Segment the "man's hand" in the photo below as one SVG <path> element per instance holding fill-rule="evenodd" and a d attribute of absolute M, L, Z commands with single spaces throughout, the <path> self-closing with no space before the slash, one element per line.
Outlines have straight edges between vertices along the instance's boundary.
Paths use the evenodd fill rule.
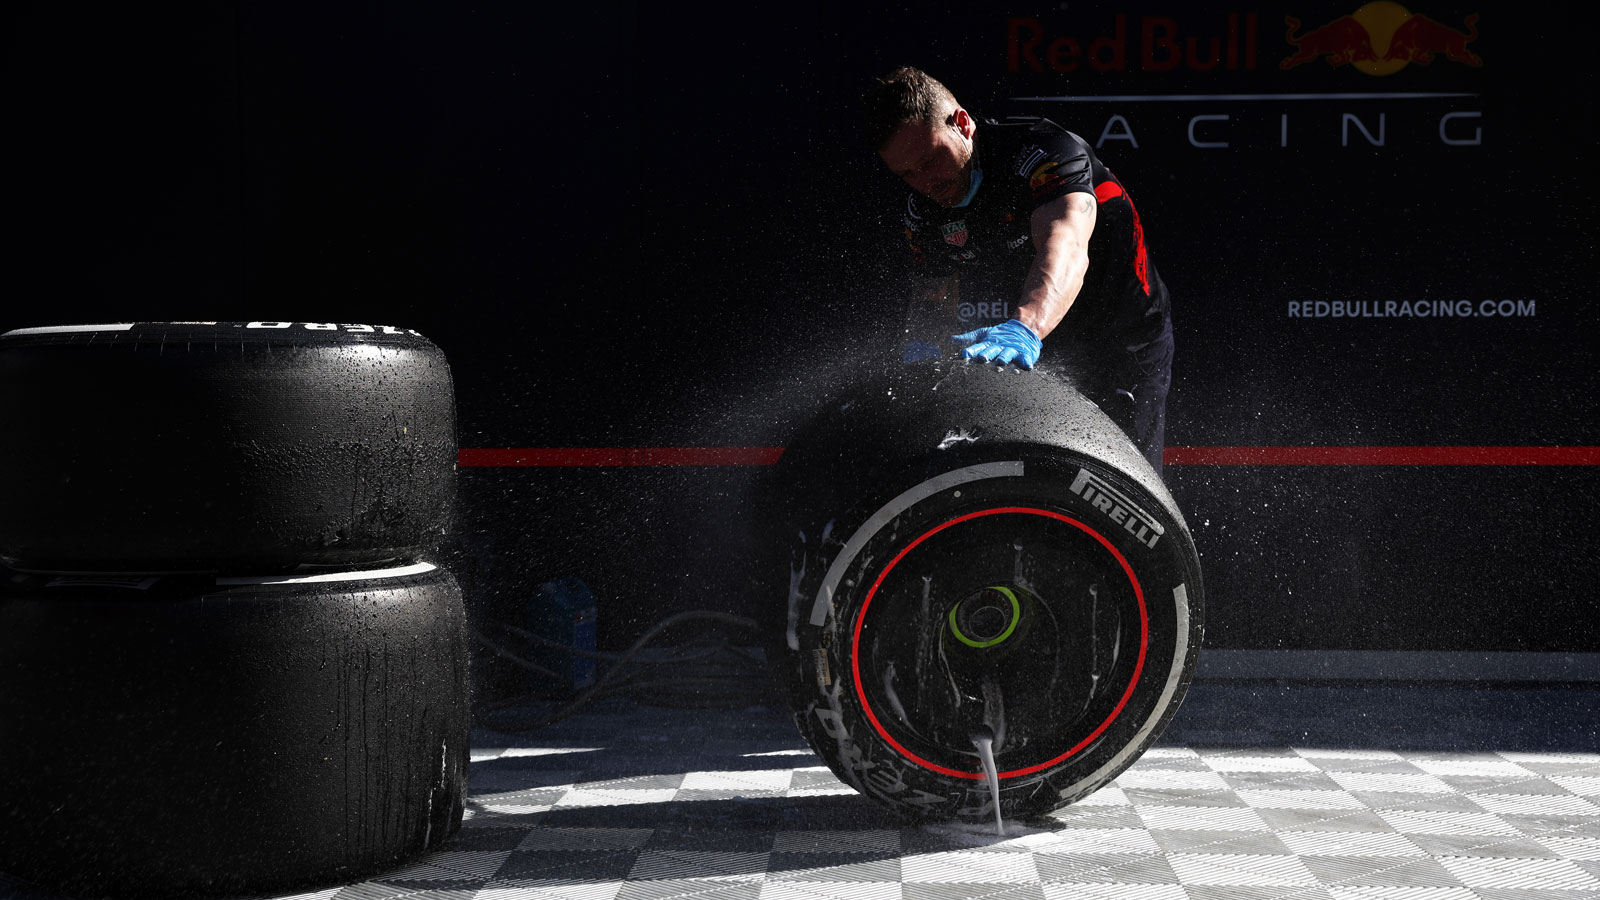
<path fill-rule="evenodd" d="M 971 345 L 965 347 L 962 352 L 963 359 L 979 358 L 1003 366 L 1014 362 L 1024 369 L 1031 369 L 1038 360 L 1042 347 L 1041 339 L 1026 325 L 1014 318 L 996 326 L 980 328 L 966 333 L 952 336 L 952 340 Z"/>

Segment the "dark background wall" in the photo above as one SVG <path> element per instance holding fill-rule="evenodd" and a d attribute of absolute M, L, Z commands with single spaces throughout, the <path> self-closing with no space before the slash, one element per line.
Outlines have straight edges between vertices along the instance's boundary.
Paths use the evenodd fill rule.
<path fill-rule="evenodd" d="M 1167 434 L 1172 447 L 1596 446 L 1592 18 L 1576 4 L 1495 2 L 1411 8 L 1462 34 L 1481 66 L 1441 55 L 1379 74 L 1319 57 L 1289 68 L 1288 15 L 1306 32 L 1357 13 L 1377 22 L 1385 4 L 818 3 L 716 10 L 659 4 L 13 4 L 5 14 L 5 328 L 68 322 L 191 319 L 367 322 L 415 327 L 445 349 L 456 371 L 462 448 L 776 446 L 839 374 L 841 354 L 877 352 L 872 336 L 897 303 L 885 262 L 897 249 L 900 187 L 858 140 L 854 102 L 865 77 L 907 62 L 930 69 L 980 114 L 1047 114 L 1089 140 L 1134 193 L 1157 264 L 1173 292 L 1178 352 Z M 1182 465 L 1176 455 L 1166 478 L 1189 518 L 1206 565 L 1209 646 L 1239 649 L 1600 650 L 1592 586 L 1600 578 L 1590 524 L 1600 483 L 1593 466 Z M 461 521 L 449 553 L 481 615 L 514 616 L 540 580 L 577 574 L 601 595 L 601 641 L 616 646 L 675 609 L 750 610 L 750 494 L 758 467 L 463 468 Z M 1531 316 L 1293 318 L 1291 302 L 1520 302 Z"/>

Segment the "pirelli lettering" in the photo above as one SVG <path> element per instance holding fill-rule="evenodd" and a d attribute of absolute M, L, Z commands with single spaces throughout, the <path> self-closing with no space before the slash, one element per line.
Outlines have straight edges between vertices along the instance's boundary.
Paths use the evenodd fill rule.
<path fill-rule="evenodd" d="M 1164 528 L 1155 518 L 1109 484 L 1085 469 L 1081 468 L 1070 487 L 1071 491 L 1080 496 L 1146 546 L 1153 548 L 1164 534 Z"/>

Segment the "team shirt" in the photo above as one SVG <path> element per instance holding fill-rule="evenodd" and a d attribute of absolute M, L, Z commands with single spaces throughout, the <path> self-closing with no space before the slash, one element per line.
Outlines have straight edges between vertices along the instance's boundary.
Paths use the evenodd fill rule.
<path fill-rule="evenodd" d="M 1123 357 L 1161 337 L 1169 326 L 1168 293 L 1150 260 L 1137 210 L 1121 182 L 1099 160 L 1085 141 L 1046 118 L 981 120 L 976 135 L 975 160 L 982 173 L 976 192 L 964 207 L 945 208 L 914 192 L 907 201 L 903 221 L 914 273 L 932 278 L 959 272 L 959 295 L 932 309 L 915 309 L 921 301 L 913 301 L 912 330 L 930 336 L 942 330 L 949 334 L 995 324 L 1016 317 L 1023 282 L 1035 253 L 1031 235 L 1031 213 L 1041 205 L 1073 192 L 1090 193 L 1097 201 L 1097 219 L 1088 247 L 1089 263 L 1084 284 L 1069 312 L 1044 343 L 1044 358 L 1067 354 L 1081 362 L 1097 357 Z"/>

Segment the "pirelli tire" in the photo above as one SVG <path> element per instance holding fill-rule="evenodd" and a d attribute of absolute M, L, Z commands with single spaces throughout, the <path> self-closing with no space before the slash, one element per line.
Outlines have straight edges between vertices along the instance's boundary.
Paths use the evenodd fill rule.
<path fill-rule="evenodd" d="M 829 407 L 790 442 L 774 474 L 768 517 L 776 530 L 772 540 L 790 550 L 788 603 L 769 632 L 782 638 L 772 654 L 802 734 L 838 777 L 864 795 L 913 817 L 993 822 L 996 810 L 974 738 L 993 739 L 1001 816 L 1020 820 L 1039 816 L 1091 794 L 1127 768 L 1157 739 L 1177 709 L 1190 681 L 1201 641 L 1203 591 L 1197 554 L 1183 518 L 1156 473 L 1112 421 L 1059 375 L 943 361 L 890 373 Z"/>
<path fill-rule="evenodd" d="M 98 578 L 0 574 L 0 799 L 0 870 L 54 891 L 175 896 L 263 891 L 300 885 L 354 881 L 438 846 L 457 830 L 462 819 L 469 734 L 466 627 L 460 590 L 448 574 L 424 563 L 393 570 L 298 579 Z"/>
<path fill-rule="evenodd" d="M 441 349 L 414 331 L 394 327 L 327 323 L 235 322 L 227 323 L 143 323 L 18 329 L 0 335 L 0 521 L 0 562 L 14 569 L 41 572 L 282 572 L 310 566 L 365 568 L 424 557 L 436 546 L 451 517 L 457 449 L 452 375 Z"/>

